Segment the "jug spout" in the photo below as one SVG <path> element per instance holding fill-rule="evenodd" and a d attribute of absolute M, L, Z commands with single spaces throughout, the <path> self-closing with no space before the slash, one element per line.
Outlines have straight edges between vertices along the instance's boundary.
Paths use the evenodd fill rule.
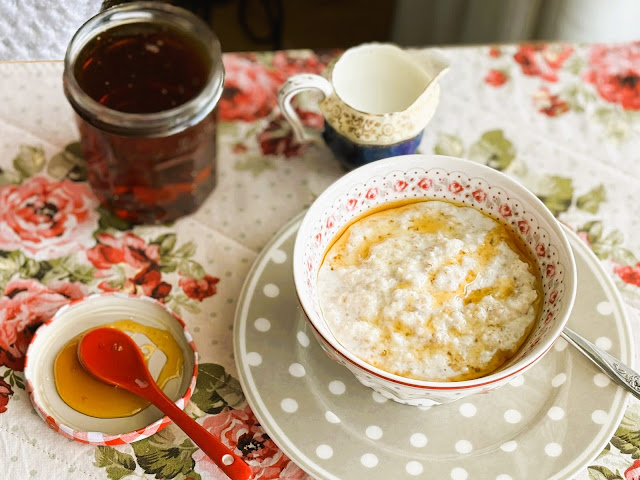
<path fill-rule="evenodd" d="M 427 81 L 424 90 L 416 102 L 417 104 L 423 98 L 429 95 L 430 90 L 438 89 L 438 82 L 449 70 L 450 64 L 444 55 L 435 49 L 429 49 L 427 50 L 407 50 L 407 52 L 426 74 Z"/>

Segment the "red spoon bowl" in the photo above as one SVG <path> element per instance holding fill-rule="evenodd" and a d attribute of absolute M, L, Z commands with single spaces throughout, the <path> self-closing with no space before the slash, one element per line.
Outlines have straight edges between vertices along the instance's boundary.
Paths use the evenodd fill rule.
<path fill-rule="evenodd" d="M 60 349 L 71 339 L 79 334 L 125 318 L 139 323 L 171 332 L 183 353 L 183 367 L 180 377 L 169 381 L 163 391 L 180 410 L 188 403 L 195 388 L 197 373 L 197 355 L 193 339 L 182 319 L 165 306 L 152 298 L 130 296 L 117 293 L 91 295 L 61 308 L 52 319 L 38 328 L 27 350 L 24 371 L 27 391 L 37 413 L 52 428 L 63 435 L 76 441 L 97 445 L 118 445 L 130 443 L 149 437 L 170 424 L 171 420 L 158 409 L 152 405 L 132 416 L 119 418 L 95 418 L 78 412 L 67 405 L 59 396 L 53 378 L 53 364 Z"/>

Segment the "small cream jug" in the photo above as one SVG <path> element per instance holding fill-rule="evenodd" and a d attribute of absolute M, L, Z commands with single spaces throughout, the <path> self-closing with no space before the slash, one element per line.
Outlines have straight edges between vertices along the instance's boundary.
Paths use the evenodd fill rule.
<path fill-rule="evenodd" d="M 319 106 L 326 122 L 322 136 L 329 147 L 348 170 L 378 159 L 415 152 L 421 140 L 423 131 L 435 112 L 439 100 L 440 90 L 438 79 L 449 69 L 448 64 L 441 55 L 434 51 L 423 51 L 413 55 L 394 45 L 389 44 L 371 43 L 348 49 L 324 75 L 302 74 L 291 76 L 280 88 L 278 98 L 280 109 L 290 124 L 298 141 L 303 141 L 308 138 L 291 102 L 292 98 L 302 91 L 312 89 L 319 90 L 324 96 Z"/>

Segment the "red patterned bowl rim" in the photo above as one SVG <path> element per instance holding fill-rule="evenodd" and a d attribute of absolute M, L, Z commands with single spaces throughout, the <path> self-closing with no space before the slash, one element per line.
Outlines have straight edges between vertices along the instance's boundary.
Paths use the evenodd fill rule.
<path fill-rule="evenodd" d="M 560 335 L 569 317 L 577 289 L 576 270 L 573 252 L 562 227 L 545 205 L 532 193 L 512 178 L 491 168 L 471 161 L 453 157 L 417 154 L 388 158 L 371 163 L 348 173 L 329 186 L 312 204 L 302 221 L 296 237 L 293 258 L 294 283 L 300 306 L 317 335 L 335 352 L 355 367 L 372 376 L 405 387 L 443 391 L 454 391 L 485 386 L 502 381 L 524 371 L 540 360 Z M 386 201 L 377 198 L 386 194 L 390 197 L 409 188 L 427 190 L 435 185 L 428 182 L 427 174 L 459 177 L 466 176 L 470 184 L 454 180 L 445 187 L 453 196 L 436 197 L 423 195 L 415 198 L 444 198 L 470 205 L 487 198 L 479 194 L 474 198 L 472 181 L 484 182 L 496 197 L 504 196 L 513 201 L 506 206 L 519 206 L 535 224 L 549 242 L 552 235 L 556 237 L 551 247 L 540 251 L 545 262 L 538 260 L 544 284 L 545 302 L 540 321 L 529 340 L 529 344 L 517 354 L 508 366 L 494 373 L 477 379 L 457 382 L 434 382 L 412 379 L 395 375 L 368 364 L 345 349 L 330 333 L 328 327 L 322 328 L 319 307 L 304 293 L 312 288 L 311 280 L 315 271 L 310 252 L 311 244 L 317 245 L 316 259 L 324 253 L 323 246 L 330 242 L 332 235 L 321 236 L 327 231 L 336 233 L 344 223 L 332 223 L 335 219 L 332 212 L 360 208 L 363 213 L 373 207 L 397 201 L 398 197 Z M 413 179 L 413 184 L 401 175 L 412 175 L 414 171 L 425 173 L 424 177 Z M 516 213 L 517 207 L 508 210 L 502 207 L 509 218 Z M 470 201 L 461 201 L 454 196 L 466 193 Z M 545 278 L 546 261 L 551 265 L 548 269 L 552 275 L 550 279 Z M 369 199 L 379 202 L 368 206 L 360 206 Z M 534 250 L 530 240 L 525 240 L 522 229 L 518 234 Z M 518 219 L 514 221 L 510 224 L 518 231 Z M 359 190 L 357 199 L 348 195 Z M 524 203 L 531 206 L 531 210 L 524 210 Z M 504 204 L 494 205 L 497 212 Z M 550 291 L 551 282 L 558 286 Z M 349 219 L 358 218 L 359 213 Z"/>
<path fill-rule="evenodd" d="M 24 370 L 26 382 L 26 390 L 35 409 L 41 418 L 54 430 L 71 439 L 84 443 L 95 445 L 120 445 L 127 444 L 144 439 L 158 432 L 171 423 L 169 417 L 165 416 L 144 427 L 128 432 L 116 434 L 108 434 L 101 432 L 76 430 L 65 424 L 55 419 L 39 400 L 35 389 L 29 377 L 29 357 L 37 337 L 41 333 L 51 324 L 63 315 L 67 309 L 79 303 L 90 301 L 100 298 L 112 296 L 125 300 L 144 301 L 153 303 L 159 306 L 172 316 L 182 327 L 183 333 L 193 353 L 193 372 L 188 386 L 185 392 L 175 403 L 180 409 L 184 409 L 193 394 L 196 384 L 198 369 L 196 346 L 184 320 L 172 310 L 161 302 L 153 298 L 145 296 L 136 296 L 118 292 L 104 292 L 90 295 L 73 301 L 59 309 L 52 318 L 38 327 L 31 340 L 25 356 L 25 363 Z"/>

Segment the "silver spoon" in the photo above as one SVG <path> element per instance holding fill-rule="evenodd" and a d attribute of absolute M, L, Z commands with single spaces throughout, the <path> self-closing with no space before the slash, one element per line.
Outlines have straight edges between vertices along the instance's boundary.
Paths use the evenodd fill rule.
<path fill-rule="evenodd" d="M 636 398 L 640 399 L 640 375 L 635 371 L 618 359 L 600 349 L 580 335 L 565 326 L 561 335 L 571 344 L 588 358 L 617 383 L 633 394 Z"/>

